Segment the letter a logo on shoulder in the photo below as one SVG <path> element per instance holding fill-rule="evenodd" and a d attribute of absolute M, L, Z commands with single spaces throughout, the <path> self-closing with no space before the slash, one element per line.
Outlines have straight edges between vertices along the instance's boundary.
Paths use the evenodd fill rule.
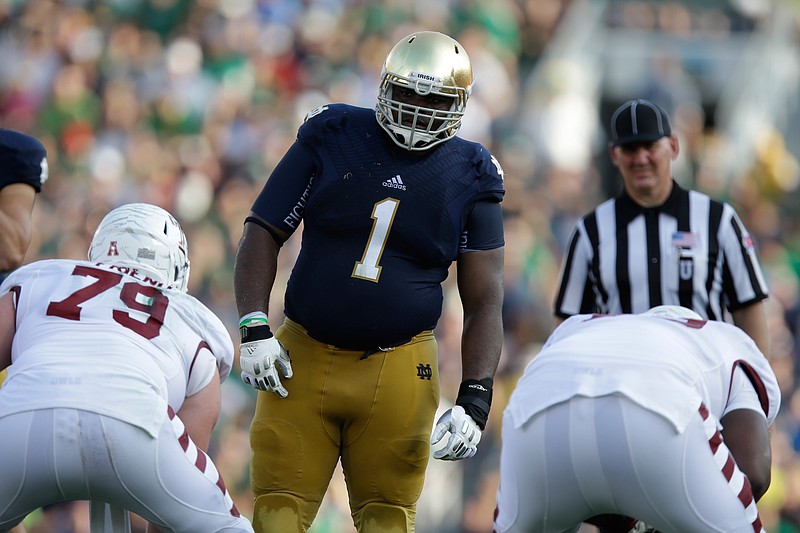
<path fill-rule="evenodd" d="M 117 246 L 117 241 L 111 241 L 106 255 L 109 257 L 114 256 L 119 256 L 119 254 Z"/>

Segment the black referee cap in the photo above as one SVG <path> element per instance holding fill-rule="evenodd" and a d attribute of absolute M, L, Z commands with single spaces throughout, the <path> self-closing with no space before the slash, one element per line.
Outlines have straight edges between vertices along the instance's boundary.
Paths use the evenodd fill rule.
<path fill-rule="evenodd" d="M 617 146 L 637 142 L 651 142 L 671 135 L 671 127 L 669 119 L 666 113 L 662 108 L 647 100 L 641 99 L 627 101 L 613 113 L 611 120 L 611 127 L 612 145 Z"/>

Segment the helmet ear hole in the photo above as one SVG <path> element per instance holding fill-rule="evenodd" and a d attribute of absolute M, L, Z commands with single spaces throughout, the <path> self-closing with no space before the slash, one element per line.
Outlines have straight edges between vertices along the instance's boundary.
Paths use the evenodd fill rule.
<path fill-rule="evenodd" d="M 179 223 L 170 213 L 155 205 L 140 203 L 122 205 L 108 213 L 99 224 L 89 248 L 88 256 L 91 261 L 125 267 L 138 278 L 155 286 L 166 288 L 175 288 L 185 292 L 187 288 L 190 268 L 185 235 Z"/>

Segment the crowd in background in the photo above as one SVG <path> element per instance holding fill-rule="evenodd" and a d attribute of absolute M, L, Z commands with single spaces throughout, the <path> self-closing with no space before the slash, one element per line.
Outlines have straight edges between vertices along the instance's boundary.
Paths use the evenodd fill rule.
<path fill-rule="evenodd" d="M 562 252 L 574 222 L 620 186 L 608 165 L 598 107 L 571 105 L 553 96 L 569 76 L 554 70 L 545 87 L 529 83 L 572 0 L 118 0 L 0 1 L 0 126 L 36 135 L 48 149 L 50 176 L 35 206 L 33 240 L 25 262 L 54 257 L 84 259 L 96 224 L 107 211 L 125 202 L 140 201 L 158 204 L 176 215 L 188 235 L 191 264 L 190 292 L 208 305 L 228 326 L 236 342 L 238 318 L 232 290 L 232 258 L 248 211 L 269 173 L 291 143 L 306 112 L 331 101 L 374 107 L 382 61 L 392 44 L 412 31 L 431 28 L 458 38 L 469 53 L 477 79 L 460 136 L 483 143 L 499 158 L 506 175 L 505 343 L 491 417 L 476 458 L 451 464 L 432 460 L 419 508 L 418 533 L 476 533 L 490 531 L 497 483 L 500 418 L 506 398 L 521 370 L 553 328 L 552 297 Z M 800 532 L 800 382 L 796 381 L 800 327 L 800 240 L 797 161 L 778 132 L 756 148 L 757 159 L 734 180 L 717 180 L 710 152 L 724 140 L 702 113 L 681 113 L 677 100 L 675 127 L 681 137 L 683 174 L 675 177 L 734 205 L 753 235 L 771 292 L 768 304 L 772 341 L 772 361 L 784 391 L 783 411 L 774 429 L 774 484 L 759 506 L 768 531 Z M 617 2 L 606 21 L 609 27 L 637 27 L 650 32 L 679 32 L 698 28 L 718 32 L 753 31 L 759 17 L 730 7 L 740 2 L 704 1 L 687 8 L 680 2 Z M 209 450 L 240 510 L 246 515 L 252 507 L 248 483 L 249 427 L 256 396 L 235 374 L 223 384 L 223 412 Z M 460 381 L 460 310 L 452 278 L 446 283 L 445 310 L 438 327 L 444 409 Z M 312 532 L 345 533 L 352 530 L 342 479 L 331 488 Z M 552 143 L 576 133 L 557 130 L 564 113 L 578 113 L 596 134 L 582 146 Z M 294 238 L 281 250 L 281 268 L 271 304 L 273 322 L 280 323 L 282 289 L 300 242 Z M 62 517 L 60 530 L 31 518 L 30 531 L 85 531 Z"/>

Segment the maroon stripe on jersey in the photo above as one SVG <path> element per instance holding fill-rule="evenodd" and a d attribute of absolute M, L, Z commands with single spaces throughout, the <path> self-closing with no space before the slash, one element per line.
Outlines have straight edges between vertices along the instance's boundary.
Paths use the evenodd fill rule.
<path fill-rule="evenodd" d="M 736 464 L 731 454 L 728 453 L 727 459 L 722 469 L 722 472 L 728 482 L 730 482 L 733 476 L 734 472 L 736 468 Z"/>
<path fill-rule="evenodd" d="M 199 354 L 202 349 L 207 349 L 211 352 L 211 349 L 207 342 L 203 340 L 198 345 L 195 352 L 190 365 L 188 374 L 187 379 L 187 383 L 191 378 L 193 368 Z"/>
<path fill-rule="evenodd" d="M 732 368 L 734 372 L 737 366 L 743 370 L 756 391 L 760 404 L 765 416 L 769 417 L 769 398 L 765 384 L 756 370 L 748 363 L 742 360 L 738 360 L 734 364 Z"/>
<path fill-rule="evenodd" d="M 182 428 L 184 432 L 177 438 L 184 452 L 188 453 L 189 448 L 193 447 L 197 454 L 194 465 L 205 477 L 213 482 L 220 490 L 227 501 L 231 501 L 231 507 L 229 511 L 233 517 L 240 517 L 240 513 L 233 502 L 227 490 L 221 475 L 214 467 L 211 471 L 216 473 L 217 479 L 216 481 L 212 479 L 207 468 L 210 461 L 209 457 L 199 448 L 194 444 L 181 420 L 177 418 L 172 408 L 168 406 L 168 412 L 171 420 L 178 419 L 172 424 L 173 430 L 177 433 Z"/>
<path fill-rule="evenodd" d="M 747 478 L 738 496 L 739 499 L 745 507 L 749 506 L 753 500 L 753 496 L 751 486 Z"/>
<path fill-rule="evenodd" d="M 713 436 L 709 440 L 709 444 L 711 448 L 713 454 L 716 454 L 718 449 L 722 443 L 722 437 L 720 432 L 716 431 Z"/>
<path fill-rule="evenodd" d="M 734 457 L 725 445 L 720 433 L 717 429 L 708 441 L 712 454 L 716 456 L 718 452 L 727 454 L 726 461 L 721 471 L 730 487 L 735 473 L 738 469 Z M 744 473 L 740 472 L 743 482 L 742 488 L 737 495 L 737 497 L 745 509 L 751 506 L 754 502 L 752 488 L 747 477 Z M 709 412 L 705 406 L 701 404 L 699 411 L 704 421 L 704 425 L 712 425 L 716 427 L 715 420 L 709 420 Z M 754 533 L 764 533 L 763 526 L 756 507 L 756 515 L 752 522 L 752 525 Z"/>
<path fill-rule="evenodd" d="M 225 492 L 226 494 L 227 490 L 224 481 L 221 475 L 221 474 L 218 473 L 218 479 L 216 483 L 216 484 L 224 494 Z"/>
<path fill-rule="evenodd" d="M 228 494 L 222 475 L 218 473 L 218 478 L 217 485 L 224 494 Z M 238 517 L 241 515 L 234 503 L 232 501 L 232 506 L 230 512 L 233 516 Z"/>
<path fill-rule="evenodd" d="M 205 453 L 198 449 L 197 458 L 195 462 L 195 465 L 200 471 L 205 473 L 207 462 L 207 458 Z"/>
<path fill-rule="evenodd" d="M 184 431 L 182 435 L 178 439 L 184 451 L 187 451 L 189 447 L 190 439 L 187 431 L 184 428 Z"/>
<path fill-rule="evenodd" d="M 10 291 L 13 295 L 13 300 L 15 310 L 18 306 L 21 293 L 21 286 L 18 285 L 10 287 Z"/>

